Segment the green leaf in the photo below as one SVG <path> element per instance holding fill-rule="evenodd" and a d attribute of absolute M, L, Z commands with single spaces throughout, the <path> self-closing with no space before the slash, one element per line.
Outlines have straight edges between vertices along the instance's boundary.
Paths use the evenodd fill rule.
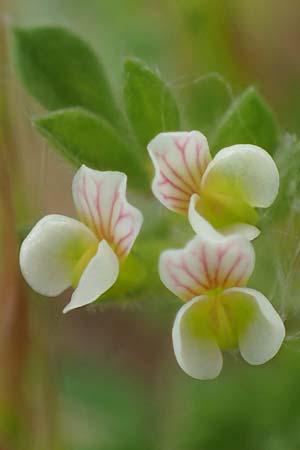
<path fill-rule="evenodd" d="M 115 124 L 119 124 L 120 114 L 117 108 L 108 82 L 100 62 L 96 55 L 86 42 L 81 39 L 74 33 L 65 28 L 56 26 L 45 26 L 30 28 L 14 28 L 12 32 L 12 52 L 16 70 L 28 91 L 33 96 L 47 109 L 54 110 L 69 107 L 83 107 L 95 113 L 103 115 L 107 120 Z"/>
<path fill-rule="evenodd" d="M 183 105 L 186 120 L 187 128 L 199 130 L 209 137 L 209 135 L 213 130 L 217 122 L 222 116 L 230 105 L 231 97 L 231 88 L 222 77 L 217 74 L 208 74 L 198 79 L 183 83 L 179 88 L 179 97 Z"/>
<path fill-rule="evenodd" d="M 134 59 L 127 59 L 124 65 L 124 101 L 130 122 L 139 142 L 145 147 L 153 137 L 160 132 L 171 130 L 175 131 L 179 129 L 179 115 L 176 103 L 169 89 L 159 76 L 143 63 Z"/>
<path fill-rule="evenodd" d="M 244 143 L 253 144 L 260 146 L 272 154 L 277 146 L 279 134 L 278 126 L 271 110 L 254 88 L 250 87 L 244 93 L 234 100 L 231 106 L 225 113 L 216 129 L 213 141 L 213 153 L 223 148 L 231 145 Z"/>
<path fill-rule="evenodd" d="M 299 214 L 300 210 L 300 140 L 295 135 L 284 134 L 276 152 L 274 158 L 278 168 L 280 176 L 280 182 L 279 193 L 274 203 L 264 214 L 262 222 L 262 226 L 269 226 L 270 223 L 289 214 L 290 218 L 294 212 L 294 214 Z"/>
<path fill-rule="evenodd" d="M 34 124 L 43 136 L 45 137 L 59 149 L 64 156 L 76 166 L 85 164 L 92 168 L 100 170 L 117 170 L 125 172 L 128 176 L 130 181 L 136 187 L 143 187 L 147 181 L 144 171 L 136 157 L 131 151 L 131 147 L 124 142 L 113 128 L 103 119 L 91 113 L 79 108 L 65 109 L 51 113 L 34 120 Z"/>

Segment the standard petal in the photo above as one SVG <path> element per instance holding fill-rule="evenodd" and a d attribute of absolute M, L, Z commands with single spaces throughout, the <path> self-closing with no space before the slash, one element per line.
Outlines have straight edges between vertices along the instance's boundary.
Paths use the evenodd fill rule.
<path fill-rule="evenodd" d="M 177 315 L 173 327 L 172 333 L 174 352 L 179 366 L 189 375 L 194 378 L 203 380 L 216 378 L 219 374 L 222 368 L 223 361 L 221 352 L 216 339 L 210 327 L 210 321 L 209 317 L 211 308 L 211 299 L 207 297 L 203 296 L 194 299 L 182 306 Z"/>
<path fill-rule="evenodd" d="M 240 352 L 244 359 L 249 363 L 253 365 L 257 365 L 262 364 L 273 358 L 279 350 L 285 337 L 285 328 L 282 320 L 267 298 L 258 291 L 248 288 L 233 288 L 223 293 L 223 300 L 232 311 L 232 317 L 236 324 L 237 328 Z"/>
<path fill-rule="evenodd" d="M 253 145 L 240 144 L 229 147 L 219 151 L 215 157 L 210 163 L 202 179 L 202 191 L 204 196 L 208 196 L 217 197 L 221 195 L 231 196 L 244 202 L 254 207 L 267 207 L 271 205 L 277 196 L 279 187 L 279 175 L 278 170 L 274 161 L 266 151 L 257 146 Z"/>
<path fill-rule="evenodd" d="M 189 132 L 171 132 L 158 134 L 148 145 L 148 150 L 155 169 L 155 177 L 152 184 L 152 190 L 157 199 L 165 206 L 169 209 L 179 213 L 186 214 L 188 209 L 189 200 L 192 194 L 200 192 L 201 180 L 203 174 L 211 158 L 207 141 L 204 135 L 197 131 Z"/>
<path fill-rule="evenodd" d="M 72 284 L 73 274 L 74 269 L 79 260 L 84 253 L 86 251 L 97 242 L 96 236 L 85 225 L 78 221 L 71 218 L 60 215 L 48 215 L 39 221 L 34 227 L 22 243 L 20 251 L 20 265 L 23 276 L 31 287 L 36 291 L 44 295 L 51 296 L 55 296 L 62 292 Z"/>
<path fill-rule="evenodd" d="M 93 302 L 111 287 L 115 282 L 119 273 L 119 259 L 106 241 L 102 240 L 99 244 L 97 252 L 95 256 L 90 261 L 82 274 L 77 287 L 74 292 L 68 305 L 67 304 L 63 311 L 65 313 L 73 309 L 84 306 Z"/>
<path fill-rule="evenodd" d="M 238 235 L 226 236 L 219 235 L 218 239 L 204 239 L 198 236 L 194 237 L 185 248 L 177 250 L 167 250 L 161 254 L 159 265 L 159 271 L 160 277 L 165 286 L 177 296 L 186 301 L 206 292 L 218 289 L 225 289 L 237 286 L 244 286 L 249 278 L 254 268 L 255 256 L 252 245 L 243 237 Z"/>
<path fill-rule="evenodd" d="M 126 189 L 127 179 L 126 175 L 120 172 L 112 171 L 103 172 L 90 169 L 83 165 L 78 171 L 74 177 L 73 182 L 73 194 L 75 205 L 81 220 L 98 236 L 99 240 L 105 239 L 111 246 L 114 251 L 120 259 L 124 259 L 129 253 L 140 230 L 143 221 L 143 217 L 140 211 L 128 203 L 126 199 Z"/>

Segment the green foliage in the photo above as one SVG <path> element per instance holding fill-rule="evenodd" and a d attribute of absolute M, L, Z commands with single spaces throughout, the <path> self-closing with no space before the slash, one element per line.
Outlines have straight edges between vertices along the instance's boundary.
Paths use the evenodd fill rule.
<path fill-rule="evenodd" d="M 179 114 L 176 103 L 168 87 L 162 80 L 160 76 L 140 61 L 133 59 L 126 59 L 124 66 L 124 101 L 126 110 L 133 129 L 138 139 L 142 146 L 146 146 L 153 137 L 161 131 L 179 130 Z"/>
<path fill-rule="evenodd" d="M 78 358 L 76 364 L 72 363 L 69 356 L 64 355 L 64 362 L 60 367 L 60 377 L 54 380 L 58 388 L 60 401 L 60 417 L 66 418 L 62 430 L 65 447 L 80 450 L 143 450 L 154 449 L 177 450 L 214 450 L 218 449 L 227 450 L 278 450 L 297 449 L 299 440 L 299 420 L 298 415 L 300 396 L 298 387 L 300 371 L 300 367 L 298 355 L 299 343 L 293 348 L 292 344 L 287 345 L 274 360 L 263 366 L 251 367 L 245 363 L 236 361 L 231 356 L 225 359 L 225 366 L 221 378 L 208 382 L 202 382 L 189 378 L 176 367 L 176 363 L 173 356 L 160 353 L 157 348 L 146 349 L 142 352 L 153 364 L 152 353 L 162 358 L 155 367 L 148 366 L 157 383 L 148 382 L 145 389 L 143 385 L 147 380 L 142 369 L 139 378 L 120 364 L 120 358 L 110 354 L 102 342 L 100 350 L 95 351 L 102 364 L 98 366 L 91 364 L 88 357 Z"/>
<path fill-rule="evenodd" d="M 268 224 L 271 220 L 277 219 L 284 216 L 286 214 L 299 213 L 300 209 L 300 203 L 299 199 L 300 189 L 300 140 L 295 136 L 287 134 L 282 137 L 282 139 L 274 156 L 280 175 L 280 183 L 279 194 L 276 200 L 270 209 L 268 210 L 265 219 Z"/>
<path fill-rule="evenodd" d="M 225 370 L 219 379 L 204 383 L 193 380 L 179 373 L 178 381 L 173 387 L 172 397 L 173 405 L 168 409 L 167 428 L 164 449 L 169 450 L 180 450 L 184 449 L 195 450 L 214 450 L 218 449 L 227 450 L 285 450 L 298 448 L 299 438 L 299 431 L 298 406 L 300 398 L 298 384 L 300 369 L 298 354 L 299 348 L 299 342 L 294 350 L 285 348 L 274 360 L 263 366 L 255 368 L 242 363 L 238 364 L 230 357 L 225 359 Z"/>
<path fill-rule="evenodd" d="M 62 378 L 59 387 L 62 406 L 67 419 L 67 425 L 63 432 L 66 449 L 79 450 L 151 450 L 152 430 L 149 423 L 153 416 L 149 394 L 143 388 L 141 380 L 132 377 L 124 371 L 120 372 L 109 370 L 107 364 L 103 367 L 98 367 L 83 359 L 81 366 L 64 363 Z"/>
<path fill-rule="evenodd" d="M 120 114 L 117 108 L 108 82 L 100 61 L 88 44 L 66 28 L 55 26 L 44 26 L 31 28 L 14 28 L 12 35 L 12 46 L 14 62 L 18 73 L 29 93 L 35 97 L 43 106 L 49 110 L 80 106 L 104 116 L 107 120 L 114 124 L 119 124 Z"/>
<path fill-rule="evenodd" d="M 129 146 L 128 147 L 114 129 L 103 119 L 93 114 L 78 108 L 66 109 L 54 112 L 36 119 L 34 122 L 39 131 L 62 152 L 62 154 L 76 166 L 80 166 L 83 163 L 94 169 L 103 170 L 111 170 L 111 169 L 123 171 L 129 176 L 129 182 L 135 186 L 142 187 L 146 181 L 142 168 L 138 163 Z"/>
<path fill-rule="evenodd" d="M 270 109 L 261 97 L 253 87 L 249 87 L 245 92 L 233 101 L 231 106 L 225 113 L 215 131 L 213 141 L 213 151 L 214 153 L 222 148 L 235 144 L 245 143 L 259 145 L 270 153 L 273 154 L 278 142 L 278 126 Z"/>
<path fill-rule="evenodd" d="M 188 129 L 200 130 L 209 137 L 210 133 L 212 133 L 217 122 L 229 107 L 232 95 L 230 85 L 228 86 L 225 80 L 216 74 L 208 74 L 198 79 L 192 80 L 189 82 L 184 82 L 179 88 L 180 94 L 180 98 L 182 102 L 186 120 L 185 121 Z"/>

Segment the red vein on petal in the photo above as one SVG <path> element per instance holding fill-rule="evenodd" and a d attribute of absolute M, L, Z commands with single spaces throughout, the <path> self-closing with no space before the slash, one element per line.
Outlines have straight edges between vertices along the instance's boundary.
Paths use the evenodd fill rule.
<path fill-rule="evenodd" d="M 129 217 L 134 223 L 134 217 L 132 213 L 128 211 L 126 212 L 124 212 L 124 206 L 122 203 L 121 208 L 118 217 L 115 222 L 113 226 L 113 234 L 115 234 L 116 227 L 119 225 L 122 220 Z"/>
<path fill-rule="evenodd" d="M 161 193 L 162 197 L 166 200 L 172 200 L 178 202 L 176 201 L 181 202 L 187 202 L 186 198 L 182 198 L 171 195 L 165 194 L 166 193 Z"/>
<path fill-rule="evenodd" d="M 209 273 L 207 257 L 206 252 L 205 244 L 203 242 L 202 248 L 201 246 L 201 250 L 200 261 L 201 261 L 203 265 L 206 278 L 209 285 L 212 286 L 212 284 L 213 284 Z"/>
<path fill-rule="evenodd" d="M 168 265 L 168 263 L 167 262 L 166 269 L 170 278 L 173 282 L 176 288 L 183 289 L 189 292 L 193 296 L 191 297 L 199 295 L 197 293 L 197 292 L 190 287 L 181 282 L 178 278 L 171 270 L 171 269 Z"/>
<path fill-rule="evenodd" d="M 160 169 L 160 175 L 162 178 L 162 180 L 157 182 L 158 187 L 159 186 L 162 186 L 168 184 L 169 184 L 175 189 L 189 197 L 191 196 L 191 193 L 185 190 L 181 187 L 179 186 L 175 183 Z"/>
<path fill-rule="evenodd" d="M 120 238 L 119 239 L 116 243 L 115 246 L 115 251 L 118 255 L 119 253 L 119 249 L 122 245 L 123 242 L 134 234 L 134 228 L 132 227 L 128 233 Z M 121 253 L 122 255 L 122 251 L 121 249 Z"/>
<path fill-rule="evenodd" d="M 165 201 L 168 202 L 168 206 L 174 210 L 176 210 L 186 212 L 188 209 L 188 200 L 185 198 L 181 198 L 174 196 L 166 194 L 165 194 L 161 192 L 160 194 Z M 181 204 L 184 203 L 184 205 Z"/>
<path fill-rule="evenodd" d="M 98 234 L 97 225 L 93 212 L 93 211 L 89 202 L 86 186 L 86 177 L 84 173 L 82 181 L 82 185 L 80 189 L 79 190 L 80 194 L 82 195 L 87 206 L 94 231 L 96 234 L 97 235 Z M 84 213 L 82 211 L 83 215 L 84 217 Z"/>
<path fill-rule="evenodd" d="M 186 169 L 187 174 L 190 178 L 192 183 L 193 183 L 193 188 L 197 193 L 198 189 L 198 184 L 193 174 L 189 165 L 188 164 L 186 157 L 186 151 L 187 145 L 190 140 L 189 136 L 188 136 L 183 144 L 180 143 L 178 139 L 174 138 L 173 142 L 175 146 L 179 151 L 182 157 L 185 169 Z"/>
<path fill-rule="evenodd" d="M 96 189 L 96 194 L 95 203 L 98 215 L 99 220 L 99 224 L 100 230 L 98 231 L 98 235 L 100 239 L 106 237 L 105 229 L 102 214 L 100 202 L 100 194 L 102 183 L 97 181 L 98 180 L 93 179 Z"/>
<path fill-rule="evenodd" d="M 237 279 L 236 283 L 234 284 L 237 286 L 239 286 L 242 281 L 243 280 L 247 281 L 246 273 L 248 269 L 250 262 L 251 261 L 248 261 L 244 269 L 240 275 Z"/>
<path fill-rule="evenodd" d="M 237 266 L 241 261 L 244 257 L 244 255 L 240 254 L 238 254 L 235 260 L 227 272 L 227 274 L 226 274 L 222 284 L 223 287 L 226 287 L 226 283 L 228 282 L 229 277 L 230 277 Z"/>
<path fill-rule="evenodd" d="M 217 252 L 217 263 L 216 270 L 214 278 L 214 281 L 217 288 L 219 283 L 221 282 L 217 279 L 219 278 L 219 273 L 223 259 L 226 254 L 233 244 L 233 242 L 228 243 L 223 249 L 218 249 Z"/>
<path fill-rule="evenodd" d="M 198 172 L 202 175 L 204 171 L 201 162 L 201 152 L 202 148 L 200 143 L 198 141 L 196 144 L 196 164 Z"/>
<path fill-rule="evenodd" d="M 188 276 L 194 280 L 196 284 L 197 284 L 205 290 L 209 290 L 209 286 L 204 283 L 203 282 L 200 278 L 193 273 L 192 272 L 188 267 L 186 262 L 183 257 L 182 260 L 182 264 L 181 268 L 186 272 Z"/>
<path fill-rule="evenodd" d="M 163 153 L 157 153 L 157 157 L 160 157 L 166 166 L 175 177 L 182 183 L 184 187 L 190 190 L 189 195 L 195 192 L 195 188 L 187 182 L 188 181 L 184 179 L 183 176 L 178 173 L 172 166 L 168 161 L 166 158 L 166 155 Z"/>
<path fill-rule="evenodd" d="M 116 203 L 119 196 L 119 194 L 118 187 L 116 187 L 113 196 L 112 205 L 111 205 L 108 224 L 108 230 L 109 238 L 112 242 L 113 241 L 113 237 L 112 222 L 113 215 L 115 208 Z"/>

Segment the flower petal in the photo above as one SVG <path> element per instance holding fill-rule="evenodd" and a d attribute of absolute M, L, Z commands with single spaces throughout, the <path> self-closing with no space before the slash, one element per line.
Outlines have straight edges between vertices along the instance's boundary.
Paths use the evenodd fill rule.
<path fill-rule="evenodd" d="M 242 236 L 236 235 L 225 237 L 220 234 L 218 239 L 203 239 L 197 236 L 190 241 L 185 248 L 177 250 L 168 250 L 162 253 L 159 264 L 159 271 L 161 280 L 168 289 L 185 301 L 193 298 L 208 291 L 219 289 L 226 289 L 232 287 L 236 287 L 245 285 L 254 268 L 255 256 L 252 245 Z"/>
<path fill-rule="evenodd" d="M 208 195 L 211 196 L 225 195 L 234 197 L 239 199 L 254 207 L 267 207 L 271 205 L 277 196 L 279 187 L 279 175 L 278 170 L 274 161 L 266 151 L 257 146 L 253 145 L 239 144 L 221 150 L 210 163 L 202 179 L 202 191 L 204 196 Z"/>
<path fill-rule="evenodd" d="M 197 212 L 196 206 L 200 198 L 198 194 L 193 194 L 190 200 L 188 214 L 189 221 L 192 227 L 196 234 L 203 238 L 208 237 L 212 239 L 220 239 L 220 234 L 202 215 Z"/>
<path fill-rule="evenodd" d="M 239 219 L 251 220 L 248 214 L 241 215 L 237 214 L 237 211 L 246 211 L 242 207 L 246 205 L 240 202 L 238 203 L 234 201 L 233 204 L 235 210 L 235 214 L 231 214 L 231 211 L 224 205 L 221 206 L 219 202 L 217 203 L 211 199 L 208 201 L 195 194 L 191 198 L 188 213 L 189 221 L 195 233 L 201 236 L 209 236 L 217 238 L 220 234 L 224 235 L 237 234 L 244 236 L 247 240 L 252 240 L 260 234 L 260 230 L 249 223 L 240 223 Z M 251 207 L 250 207 L 256 215 L 255 210 Z"/>
<path fill-rule="evenodd" d="M 172 334 L 174 351 L 179 366 L 189 375 L 194 378 L 203 380 L 216 378 L 219 374 L 222 368 L 223 360 L 221 351 L 213 334 L 209 327 L 209 315 L 211 299 L 207 297 L 203 296 L 194 299 L 182 306 L 177 315 L 173 327 Z"/>
<path fill-rule="evenodd" d="M 252 225 L 248 224 L 241 223 L 237 223 L 223 229 L 222 230 L 222 234 L 225 235 L 239 234 L 243 236 L 250 241 L 253 240 L 260 235 L 260 230 L 256 227 Z"/>
<path fill-rule="evenodd" d="M 239 343 L 241 354 L 246 361 L 253 365 L 257 365 L 262 364 L 274 357 L 279 350 L 285 337 L 285 328 L 282 320 L 267 298 L 258 291 L 248 288 L 232 288 L 223 293 L 223 301 L 227 303 L 228 307 L 232 308 L 236 323 L 238 327 Z M 245 315 L 245 306 L 248 304 L 248 313 Z M 249 309 L 252 305 L 252 313 Z"/>
<path fill-rule="evenodd" d="M 33 289 L 41 294 L 49 296 L 55 296 L 61 293 L 72 284 L 73 271 L 79 259 L 86 250 L 97 242 L 95 235 L 83 224 L 78 221 L 71 218 L 60 215 L 48 215 L 39 221 L 34 227 L 22 243 L 20 251 L 20 265 L 22 273 L 27 282 Z"/>
<path fill-rule="evenodd" d="M 87 226 L 93 230 L 100 240 L 105 239 L 110 245 L 119 258 L 123 259 L 128 255 L 141 228 L 143 217 L 140 211 L 128 203 L 126 199 L 126 187 L 127 179 L 126 175 L 120 172 L 110 171 L 103 172 L 91 169 L 83 165 L 78 171 L 74 177 L 73 184 L 73 192 L 74 202 L 80 218 Z"/>
<path fill-rule="evenodd" d="M 102 240 L 99 244 L 96 255 L 91 259 L 84 271 L 74 292 L 68 305 L 67 304 L 63 311 L 65 313 L 73 309 L 92 303 L 115 283 L 119 273 L 119 262 L 117 256 L 106 241 Z"/>
<path fill-rule="evenodd" d="M 155 177 L 152 184 L 152 189 L 153 193 L 160 202 L 170 210 L 183 214 L 187 213 L 189 201 L 192 194 L 200 192 L 201 180 L 203 174 L 211 158 L 207 141 L 204 135 L 197 131 L 189 132 L 171 132 L 158 134 L 148 145 L 148 150 L 155 168 Z"/>

